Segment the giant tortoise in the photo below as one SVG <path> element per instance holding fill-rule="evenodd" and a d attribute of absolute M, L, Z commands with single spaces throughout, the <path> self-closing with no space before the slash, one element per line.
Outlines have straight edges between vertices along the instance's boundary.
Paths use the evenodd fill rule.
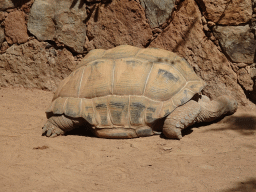
<path fill-rule="evenodd" d="M 96 136 L 106 138 L 131 138 L 149 136 L 162 132 L 168 138 L 182 139 L 182 135 L 181 130 L 195 123 L 202 122 L 209 122 L 226 115 L 233 114 L 237 108 L 237 102 L 229 96 L 221 96 L 212 101 L 207 97 L 200 93 L 206 84 L 203 80 L 196 75 L 192 68 L 185 59 L 172 52 L 160 49 L 152 48 L 139 48 L 127 45 L 123 45 L 108 50 L 98 49 L 90 51 L 77 68 L 66 78 L 61 82 L 46 113 L 48 119 L 43 128 L 43 135 L 50 137 L 61 135 L 77 127 L 89 127 Z"/>

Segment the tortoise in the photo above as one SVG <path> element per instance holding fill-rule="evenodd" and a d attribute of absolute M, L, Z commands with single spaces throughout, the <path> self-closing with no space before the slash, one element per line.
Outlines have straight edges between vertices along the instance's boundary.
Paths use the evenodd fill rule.
<path fill-rule="evenodd" d="M 133 138 L 147 136 L 162 133 L 168 138 L 179 139 L 183 138 L 181 130 L 199 122 L 210 122 L 225 115 L 233 114 L 237 108 L 237 102 L 230 96 L 221 96 L 216 99 L 211 101 L 208 97 L 201 94 L 201 90 L 207 85 L 201 78 L 197 76 L 193 69 L 185 59 L 172 52 L 166 50 L 154 48 L 140 48 L 127 45 L 122 45 L 108 50 L 101 49 L 97 49 L 90 51 L 75 70 L 66 78 L 61 82 L 53 97 L 52 103 L 46 112 L 47 121 L 43 128 L 43 134 L 49 137 L 53 137 L 64 134 L 72 129 L 83 126 L 87 128 L 89 127 L 96 136 L 104 138 Z"/>

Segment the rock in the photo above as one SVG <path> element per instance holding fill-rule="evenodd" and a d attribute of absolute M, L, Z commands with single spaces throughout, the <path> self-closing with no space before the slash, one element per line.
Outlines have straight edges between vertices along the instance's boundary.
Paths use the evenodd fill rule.
<path fill-rule="evenodd" d="M 120 1 L 114 1 L 106 6 L 99 7 L 99 11 L 94 11 L 92 15 L 88 18 L 87 27 L 87 35 L 89 40 L 94 48 L 103 48 L 105 49 L 112 48 L 119 45 L 126 44 L 141 47 L 145 47 L 152 36 L 151 28 L 147 22 L 144 11 L 140 4 L 134 1 L 124 0 Z"/>
<path fill-rule="evenodd" d="M 252 79 L 255 79 L 256 77 L 256 64 L 252 64 L 249 69 L 249 73 Z"/>
<path fill-rule="evenodd" d="M 245 68 L 240 68 L 242 69 L 239 69 L 237 73 L 238 77 L 238 83 L 247 91 L 253 91 L 253 87 L 254 83 L 252 79 L 251 80 L 251 75 L 249 74 Z"/>
<path fill-rule="evenodd" d="M 69 0 L 57 1 L 59 0 L 36 0 L 32 6 L 29 17 L 28 22 L 28 29 L 32 34 L 36 36 L 38 40 L 42 41 L 49 40 L 55 40 L 59 43 L 63 43 L 65 45 L 69 47 L 74 51 L 78 53 L 82 53 L 86 35 L 86 26 L 84 22 L 86 18 L 86 13 L 85 4 L 81 2 L 84 0 L 75 1 L 73 2 Z"/>
<path fill-rule="evenodd" d="M 53 39 L 55 35 L 55 25 L 53 20 L 55 11 L 54 9 L 55 5 L 55 2 L 50 0 L 46 0 L 44 1 L 40 0 L 36 0 L 31 8 L 28 20 L 28 29 L 32 35 L 33 34 L 38 40 L 42 41 L 49 40 L 53 40 Z"/>
<path fill-rule="evenodd" d="M 69 12 L 64 12 L 57 15 L 55 15 L 54 20 L 55 18 L 57 28 L 56 29 L 56 33 L 55 37 L 57 41 L 66 45 L 72 49 L 74 51 L 78 53 L 82 53 L 83 51 L 83 47 L 85 43 L 86 33 L 86 29 L 85 31 L 86 26 L 81 19 L 79 19 L 75 13 Z"/>
<path fill-rule="evenodd" d="M 0 49 L 2 44 L 4 42 L 5 36 L 4 29 L 0 27 Z"/>
<path fill-rule="evenodd" d="M 204 16 L 209 20 L 222 25 L 238 25 L 244 23 L 246 23 L 251 19 L 252 15 L 252 4 L 251 0 L 217 0 L 219 1 L 213 0 L 196 0 L 199 4 L 204 13 Z"/>
<path fill-rule="evenodd" d="M 214 30 L 214 34 L 215 36 L 219 41 L 223 50 L 230 58 L 233 62 L 249 63 L 253 63 L 254 61 L 254 57 L 256 49 L 256 41 L 254 37 L 253 33 L 250 32 L 250 28 L 248 24 L 244 26 L 217 26 Z"/>
<path fill-rule="evenodd" d="M 1 0 L 0 3 L 0 11 L 2 11 L 10 8 L 14 8 L 15 7 L 12 0 Z"/>
<path fill-rule="evenodd" d="M 162 24 L 170 17 L 173 10 L 175 6 L 175 0 L 160 0 L 162 1 L 156 0 L 140 0 L 142 7 L 145 9 L 146 15 L 147 18 L 152 29 L 153 28 L 158 27 Z"/>
<path fill-rule="evenodd" d="M 5 27 L 5 33 L 7 42 L 10 44 L 19 43 L 17 44 L 25 43 L 28 39 L 27 29 L 24 12 L 22 12 L 17 10 L 8 14 L 8 15 L 6 18 L 4 23 Z"/>
<path fill-rule="evenodd" d="M 210 31 L 210 30 L 207 25 L 204 25 L 203 27 L 204 31 Z"/>
<path fill-rule="evenodd" d="M 7 43 L 5 40 L 2 44 L 1 48 L 0 53 L 4 53 L 9 47 L 8 43 Z"/>
<path fill-rule="evenodd" d="M 203 30 L 203 25 L 201 19 L 201 13 L 197 5 L 194 0 L 184 0 L 181 5 L 179 10 L 174 15 L 169 25 L 148 47 L 157 47 L 176 52 L 187 60 L 195 70 L 195 72 L 207 82 L 207 85 L 202 92 L 212 98 L 222 95 L 229 95 L 235 97 L 241 105 L 248 103 L 245 95 L 241 87 L 237 83 L 237 75 L 232 69 L 229 62 L 223 53 L 219 51 L 212 41 L 207 38 Z"/>
<path fill-rule="evenodd" d="M 61 80 L 65 77 L 70 74 L 72 69 L 74 69 L 76 64 L 73 57 L 71 53 L 65 49 L 61 50 L 56 50 L 52 47 L 46 50 L 46 43 L 42 42 L 39 42 L 35 39 L 20 45 L 15 44 L 8 48 L 4 54 L 0 54 L 0 86 L 20 85 L 24 87 L 44 89 L 54 91 Z"/>
<path fill-rule="evenodd" d="M 86 34 L 86 25 L 84 21 L 85 21 L 87 17 L 86 10 L 86 6 L 83 0 L 72 1 L 68 0 L 55 0 L 56 3 L 54 20 L 56 24 L 56 32 L 55 37 L 57 41 L 64 44 L 69 47 L 74 51 L 78 53 L 82 53 L 85 42 Z"/>

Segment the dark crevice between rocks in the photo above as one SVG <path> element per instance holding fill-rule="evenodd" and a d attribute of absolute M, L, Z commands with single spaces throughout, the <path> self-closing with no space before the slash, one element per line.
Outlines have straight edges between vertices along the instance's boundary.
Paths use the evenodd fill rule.
<path fill-rule="evenodd" d="M 47 42 L 46 47 L 45 45 L 45 49 L 50 49 L 52 47 L 56 50 L 63 50 L 64 48 L 67 49 L 71 54 L 72 52 L 73 57 L 75 57 L 79 55 L 81 55 L 81 53 L 78 53 L 74 51 L 69 47 L 63 44 L 59 44 L 54 41 L 50 40 L 46 40 L 43 42 Z"/>
<path fill-rule="evenodd" d="M 26 3 L 30 1 L 31 0 L 12 0 L 12 4 L 13 3 L 15 7 L 19 7 Z"/>
<path fill-rule="evenodd" d="M 204 14 L 206 11 L 206 7 L 203 1 L 201 0 L 195 0 L 195 2 L 197 5 L 200 11 L 202 16 L 204 16 Z"/>

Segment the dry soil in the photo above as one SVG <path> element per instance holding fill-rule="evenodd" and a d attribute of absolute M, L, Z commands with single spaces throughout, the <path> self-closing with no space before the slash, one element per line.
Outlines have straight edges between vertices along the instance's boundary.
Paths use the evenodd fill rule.
<path fill-rule="evenodd" d="M 135 139 L 119 140 L 96 138 L 89 133 L 78 130 L 68 135 L 55 138 L 48 138 L 41 135 L 41 128 L 46 120 L 44 111 L 50 103 L 53 93 L 35 89 L 11 88 L 1 88 L 0 94 L 0 192 L 7 192 L 12 191 L 19 192 L 23 191 L 40 192 L 65 192 L 100 191 L 137 192 L 160 191 L 199 192 L 214 191 L 229 192 L 234 191 L 251 192 L 256 191 L 256 111 L 240 109 L 232 116 L 226 117 L 220 121 L 210 125 L 195 126 L 190 131 L 186 131 L 184 137 L 180 140 L 168 140 L 160 136 L 155 136 Z"/>

